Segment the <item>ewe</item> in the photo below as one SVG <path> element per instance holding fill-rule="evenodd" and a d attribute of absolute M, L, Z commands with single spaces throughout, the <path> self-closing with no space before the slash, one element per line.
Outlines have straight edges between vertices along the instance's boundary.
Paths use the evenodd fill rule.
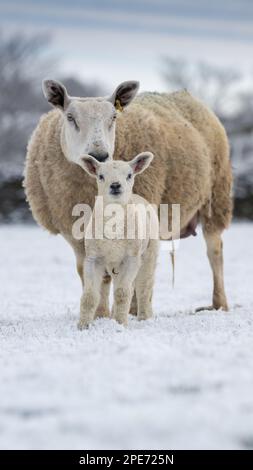
<path fill-rule="evenodd" d="M 126 325 L 134 288 L 136 292 L 138 309 L 136 317 L 140 320 L 146 319 L 152 316 L 152 294 L 159 236 L 158 218 L 155 209 L 144 199 L 132 193 L 135 175 L 143 172 L 151 162 L 154 156 L 149 152 L 145 152 L 138 155 L 132 160 L 128 162 L 123 161 L 100 163 L 89 155 L 81 157 L 80 164 L 91 176 L 96 177 L 98 189 L 98 197 L 85 233 L 85 248 L 86 256 L 84 261 L 83 272 L 85 290 L 81 299 L 79 328 L 82 329 L 88 326 L 94 318 L 100 302 L 100 294 L 104 276 L 109 274 L 113 280 L 114 295 L 113 316 L 119 323 Z M 100 197 L 102 197 L 103 205 L 102 213 L 103 227 L 102 235 L 99 239 L 94 236 L 96 223 L 101 224 L 101 216 L 96 206 L 100 203 Z M 112 219 L 117 230 L 110 231 L 113 212 L 117 216 Z"/>
<path fill-rule="evenodd" d="M 230 222 L 232 214 L 231 186 L 232 180 L 228 141 L 223 127 L 215 115 L 202 103 L 185 91 L 170 93 L 142 93 L 130 104 L 138 91 L 138 83 L 133 81 L 121 83 L 110 97 L 96 98 L 70 97 L 62 83 L 47 79 L 44 83 L 44 92 L 47 99 L 55 109 L 43 116 L 33 134 L 28 147 L 25 175 L 25 190 L 34 217 L 38 223 L 54 234 L 60 233 L 71 245 L 76 255 L 77 269 L 81 278 L 85 253 L 83 240 L 75 239 L 72 233 L 73 220 L 73 208 L 80 203 L 94 205 L 96 186 L 91 178 L 76 164 L 82 154 L 92 154 L 98 161 L 123 159 L 129 160 L 144 149 L 148 149 L 156 155 L 154 162 L 145 173 L 136 178 L 134 192 L 154 204 L 180 204 L 181 238 L 194 234 L 197 220 L 201 222 L 207 247 L 207 252 L 213 274 L 213 298 L 211 308 L 228 310 L 227 302 L 224 288 L 222 244 L 221 235 Z M 107 275 L 103 283 L 101 303 L 97 311 L 97 315 L 108 315 L 108 294 L 110 279 Z M 136 304 L 132 302 L 131 312 L 136 314 Z M 171 212 L 167 217 L 171 227 Z"/>

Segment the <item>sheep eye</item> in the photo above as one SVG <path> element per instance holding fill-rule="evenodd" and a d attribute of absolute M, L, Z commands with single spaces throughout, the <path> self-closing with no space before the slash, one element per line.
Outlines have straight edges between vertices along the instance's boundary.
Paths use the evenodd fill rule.
<path fill-rule="evenodd" d="M 114 114 L 109 125 L 109 129 L 111 129 L 113 124 L 116 119 L 117 115 L 116 117 L 116 113 L 115 116 Z"/>
<path fill-rule="evenodd" d="M 132 173 L 129 173 L 127 176 L 127 180 L 130 180 L 132 177 Z"/>
<path fill-rule="evenodd" d="M 101 173 L 99 176 L 99 180 L 104 181 L 104 177 Z"/>
<path fill-rule="evenodd" d="M 75 126 L 76 130 L 80 131 L 79 130 L 79 128 L 75 119 L 71 113 L 68 113 L 67 115 L 67 119 L 69 122 L 73 122 L 73 123 Z"/>

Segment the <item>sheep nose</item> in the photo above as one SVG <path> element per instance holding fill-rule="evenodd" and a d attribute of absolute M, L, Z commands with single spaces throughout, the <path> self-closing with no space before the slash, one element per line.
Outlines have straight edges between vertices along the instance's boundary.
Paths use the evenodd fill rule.
<path fill-rule="evenodd" d="M 103 162 L 107 160 L 109 156 L 108 152 L 90 152 L 88 153 L 98 161 L 101 162 Z"/>
<path fill-rule="evenodd" d="M 119 182 L 115 182 L 111 184 L 110 187 L 111 194 L 118 194 L 122 191 L 120 191 L 121 189 L 121 184 Z"/>

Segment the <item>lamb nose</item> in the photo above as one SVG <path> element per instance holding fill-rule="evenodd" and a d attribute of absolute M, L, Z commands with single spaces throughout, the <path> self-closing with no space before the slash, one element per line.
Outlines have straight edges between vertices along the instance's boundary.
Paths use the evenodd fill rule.
<path fill-rule="evenodd" d="M 120 189 L 121 185 L 119 182 L 115 182 L 111 184 L 110 188 L 114 191 L 116 190 L 116 191 Z"/>

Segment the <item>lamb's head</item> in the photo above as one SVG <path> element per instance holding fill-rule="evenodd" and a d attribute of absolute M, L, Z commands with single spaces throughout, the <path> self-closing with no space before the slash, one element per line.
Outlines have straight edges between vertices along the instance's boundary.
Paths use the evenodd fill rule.
<path fill-rule="evenodd" d="M 124 205 L 128 203 L 130 200 L 134 183 L 134 179 L 136 175 L 143 172 L 150 164 L 153 158 L 153 154 L 150 152 L 144 152 L 137 155 L 135 158 L 128 162 L 118 160 L 116 161 L 108 161 L 104 163 L 98 162 L 94 157 L 87 155 L 82 156 L 79 162 L 80 166 L 89 174 L 94 177 L 96 177 L 98 189 L 98 195 L 103 196 L 105 204 L 112 203 L 119 203 Z"/>
<path fill-rule="evenodd" d="M 139 83 L 135 81 L 129 81 L 121 83 L 110 97 L 94 98 L 80 97 L 73 97 L 69 96 L 65 87 L 59 82 L 51 80 L 43 80 L 43 89 L 45 96 L 49 103 L 61 110 L 63 114 L 63 122 L 61 138 L 62 149 L 67 159 L 78 164 L 79 157 L 84 154 L 91 155 L 100 162 L 104 162 L 108 159 L 112 159 L 115 141 L 115 128 L 117 112 L 122 110 L 134 99 L 139 87 Z"/>

